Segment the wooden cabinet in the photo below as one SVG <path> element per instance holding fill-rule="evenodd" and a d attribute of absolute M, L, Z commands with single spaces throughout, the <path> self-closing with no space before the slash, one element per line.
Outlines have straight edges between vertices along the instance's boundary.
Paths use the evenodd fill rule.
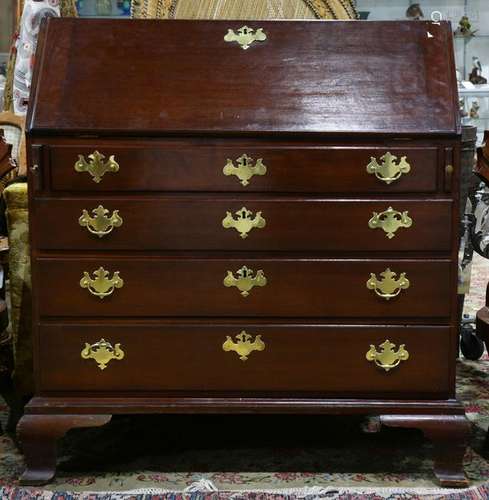
<path fill-rule="evenodd" d="M 55 472 L 55 440 L 71 427 L 101 425 L 116 413 L 157 412 L 378 414 L 385 425 L 420 428 L 434 442 L 435 474 L 444 486 L 466 485 L 461 465 L 469 426 L 455 395 L 458 182 L 460 132 L 449 24 L 424 22 L 250 22 L 247 38 L 238 36 L 242 22 L 136 21 L 49 19 L 41 32 L 28 126 L 31 231 L 37 391 L 18 427 L 27 461 L 24 483 L 47 482 Z"/>

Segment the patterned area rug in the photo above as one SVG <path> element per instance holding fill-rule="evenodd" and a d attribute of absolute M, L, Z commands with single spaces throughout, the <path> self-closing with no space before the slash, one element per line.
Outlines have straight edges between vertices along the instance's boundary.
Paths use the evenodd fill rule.
<path fill-rule="evenodd" d="M 472 486 L 464 490 L 439 490 L 434 483 L 431 469 L 430 444 L 415 430 L 383 428 L 379 433 L 371 433 L 372 420 L 354 417 L 268 416 L 120 416 L 102 428 L 72 430 L 62 441 L 58 476 L 47 489 L 19 488 L 16 481 L 23 468 L 22 456 L 9 436 L 0 436 L 0 498 L 79 499 L 96 500 L 125 498 L 212 499 L 243 498 L 270 499 L 295 498 L 382 499 L 397 500 L 418 499 L 489 499 L 489 449 L 483 446 L 489 423 L 489 358 L 486 354 L 481 361 L 460 360 L 458 364 L 458 396 L 464 403 L 473 429 L 471 442 L 465 458 L 465 469 Z M 475 258 L 471 293 L 467 300 L 466 311 L 472 313 L 484 304 L 485 285 L 489 278 L 489 261 Z"/>
<path fill-rule="evenodd" d="M 56 497 L 71 498 L 66 492 L 72 492 L 75 498 L 141 498 L 152 493 L 175 499 L 168 491 L 181 492 L 190 487 L 192 498 L 241 498 L 248 492 L 270 492 L 255 498 L 275 498 L 273 493 L 303 497 L 395 499 L 434 498 L 489 498 L 489 463 L 483 445 L 489 422 L 489 359 L 475 362 L 461 361 L 458 366 L 458 395 L 465 402 L 473 428 L 471 443 L 465 459 L 465 469 L 473 487 L 462 492 L 439 491 L 434 484 L 431 469 L 430 446 L 416 430 L 383 429 L 378 433 L 368 432 L 371 421 L 356 417 L 258 416 L 121 416 L 102 428 L 72 430 L 62 442 L 58 476 L 47 491 L 17 487 L 17 479 L 23 468 L 22 458 L 12 440 L 6 436 L 0 437 L 0 485 L 4 485 L 2 498 L 51 498 L 54 491 Z M 84 492 L 100 492 L 100 497 Z"/>

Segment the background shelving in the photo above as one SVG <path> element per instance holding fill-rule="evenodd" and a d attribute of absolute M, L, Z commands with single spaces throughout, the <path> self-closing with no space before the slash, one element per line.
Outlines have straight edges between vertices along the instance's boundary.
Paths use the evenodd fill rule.
<path fill-rule="evenodd" d="M 406 10 L 412 3 L 419 3 L 426 19 L 431 19 L 432 11 L 439 11 L 444 19 L 451 20 L 454 32 L 462 16 L 466 15 L 469 19 L 476 36 L 470 37 L 454 37 L 454 46 L 457 69 L 463 80 L 467 80 L 473 66 L 473 56 L 478 57 L 483 67 L 483 76 L 489 80 L 489 0 L 420 0 L 416 1 L 408 0 L 357 0 L 357 7 L 360 12 L 368 12 L 368 20 L 383 20 L 406 19 Z M 480 143 L 484 129 L 489 129 L 489 85 L 484 85 L 471 89 L 461 88 L 459 92 L 463 105 L 465 113 L 469 113 L 462 122 L 477 125 Z M 470 111 L 475 102 L 479 106 L 478 113 L 479 118 L 470 118 Z"/>

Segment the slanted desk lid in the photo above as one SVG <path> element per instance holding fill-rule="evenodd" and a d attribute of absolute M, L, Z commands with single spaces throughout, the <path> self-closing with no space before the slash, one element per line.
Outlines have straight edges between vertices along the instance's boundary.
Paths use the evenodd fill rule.
<path fill-rule="evenodd" d="M 40 38 L 28 121 L 30 133 L 134 135 L 199 134 L 250 134 L 273 133 L 304 134 L 460 134 L 451 29 L 448 23 L 404 21 L 369 22 L 353 21 L 179 21 L 76 19 L 51 19 L 45 25 Z M 236 33 L 244 24 L 265 34 L 245 49 L 231 35 L 224 40 L 230 28 Z"/>

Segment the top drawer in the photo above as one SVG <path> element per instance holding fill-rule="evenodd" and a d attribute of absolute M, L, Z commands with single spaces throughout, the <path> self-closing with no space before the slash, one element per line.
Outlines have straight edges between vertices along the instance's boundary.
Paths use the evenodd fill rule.
<path fill-rule="evenodd" d="M 260 192 L 363 193 L 435 192 L 437 187 L 437 148 L 425 146 L 388 147 L 372 146 L 338 146 L 267 144 L 188 140 L 183 142 L 136 141 L 127 146 L 107 141 L 90 144 L 48 146 L 45 159 L 49 159 L 49 183 L 52 190 L 87 191 L 181 191 Z"/>

